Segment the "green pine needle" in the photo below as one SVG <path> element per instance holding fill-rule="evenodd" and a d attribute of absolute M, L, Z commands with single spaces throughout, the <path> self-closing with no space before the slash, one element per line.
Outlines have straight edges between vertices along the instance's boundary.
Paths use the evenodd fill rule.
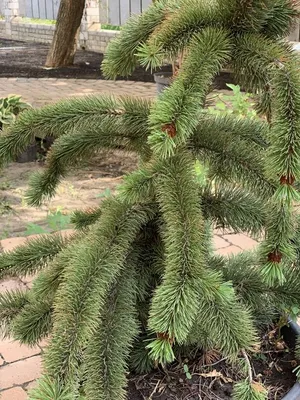
<path fill-rule="evenodd" d="M 259 383 L 253 382 L 251 383 L 247 380 L 238 383 L 234 385 L 233 396 L 233 400 L 267 400 L 267 392 L 265 388 Z"/>
<path fill-rule="evenodd" d="M 29 392 L 29 399 L 32 400 L 73 400 L 74 398 L 73 394 L 70 392 L 69 388 L 64 388 L 62 384 L 58 381 L 56 381 L 47 376 L 45 376 L 37 381 L 38 385 L 37 388 L 31 389 Z"/>

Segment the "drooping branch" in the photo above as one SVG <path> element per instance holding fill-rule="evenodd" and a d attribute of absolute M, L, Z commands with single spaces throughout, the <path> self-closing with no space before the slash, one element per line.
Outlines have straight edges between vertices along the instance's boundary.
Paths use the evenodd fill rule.
<path fill-rule="evenodd" d="M 168 15 L 176 5 L 176 1 L 165 0 L 161 0 L 153 3 L 145 12 L 139 16 L 136 15 L 132 16 L 122 30 L 122 34 L 108 46 L 107 55 L 102 64 L 102 71 L 107 78 L 114 79 L 118 76 L 129 76 L 133 71 L 138 63 L 137 54 L 137 50 L 141 42 L 143 42 L 147 40 L 149 36 L 155 29 Z"/>
<path fill-rule="evenodd" d="M 3 252 L 0 256 L 0 277 L 17 276 L 23 277 L 26 276 L 31 275 L 47 267 L 48 263 L 60 252 L 63 250 L 72 239 L 72 237 L 68 238 L 64 238 L 59 234 L 52 235 L 44 235 L 35 239 L 33 239 L 26 243 L 9 252 Z"/>
<path fill-rule="evenodd" d="M 137 286 L 135 269 L 136 265 L 136 254 L 127 256 L 126 266 L 119 280 L 113 284 L 105 301 L 105 305 L 100 312 L 99 324 L 95 334 L 91 339 L 85 353 L 87 361 L 86 372 L 87 379 L 85 385 L 85 393 L 90 400 L 99 400 L 99 398 L 107 400 L 113 400 L 118 399 L 122 400 L 127 398 L 125 389 L 127 384 L 126 374 L 127 372 L 127 362 L 134 339 L 138 334 L 139 330 L 139 324 L 137 316 L 136 301 Z"/>
<path fill-rule="evenodd" d="M 80 359 L 82 345 L 94 334 L 99 322 L 99 312 L 103 307 L 108 288 L 119 275 L 124 267 L 124 263 L 132 243 L 141 227 L 154 217 L 156 211 L 151 207 L 135 205 L 130 207 L 112 199 L 103 202 L 103 213 L 99 221 L 91 229 L 84 239 L 78 245 L 64 272 L 64 283 L 60 286 L 56 297 L 53 336 L 45 361 L 46 370 L 48 374 L 64 381 L 74 380 Z"/>
<path fill-rule="evenodd" d="M 186 339 L 198 312 L 198 303 L 199 289 L 203 275 L 204 260 L 201 246 L 204 226 L 198 199 L 197 186 L 193 176 L 193 165 L 192 160 L 186 153 L 181 153 L 167 161 L 164 168 L 162 167 L 157 179 L 155 186 L 161 212 L 166 226 L 163 239 L 166 247 L 165 270 L 162 283 L 157 289 L 153 298 L 150 313 L 149 326 L 152 331 L 156 332 L 158 339 L 150 344 L 152 357 L 163 362 L 170 361 L 172 357 L 171 347 L 175 341 L 182 344 Z"/>
<path fill-rule="evenodd" d="M 186 53 L 186 49 L 195 35 L 199 34 L 208 27 L 218 27 L 222 26 L 227 28 L 228 17 L 232 12 L 232 2 L 225 0 L 212 2 L 193 0 L 178 1 L 173 7 L 172 11 L 168 13 L 166 17 L 150 36 L 146 43 L 142 43 L 139 49 L 138 55 L 140 63 L 148 68 L 156 68 L 162 66 L 165 59 L 172 61 L 176 60 L 182 52 Z"/>
<path fill-rule="evenodd" d="M 87 129 L 96 133 L 98 125 L 109 119 L 123 119 L 123 135 L 137 148 L 138 144 L 145 144 L 139 148 L 143 155 L 149 155 L 149 150 L 146 149 L 146 139 L 148 134 L 147 127 L 147 120 L 150 110 L 151 103 L 147 100 L 128 98 L 117 99 L 109 96 L 87 96 L 87 97 L 75 99 L 67 99 L 52 105 L 48 105 L 40 109 L 29 110 L 22 113 L 10 129 L 6 135 L 1 136 L 0 141 L 0 165 L 3 165 L 13 160 L 32 143 L 35 137 L 50 137 L 57 138 L 63 135 L 73 132 L 83 132 Z"/>
<path fill-rule="evenodd" d="M 288 45 L 282 44 L 260 36 L 246 34 L 237 40 L 235 66 L 240 76 L 243 74 L 267 76 L 270 80 L 269 89 L 272 94 L 270 98 L 271 104 L 271 122 L 268 138 L 269 144 L 265 161 L 265 169 L 267 177 L 276 183 L 276 190 L 269 206 L 270 212 L 267 219 L 266 238 L 261 247 L 261 257 L 265 279 L 270 286 L 277 282 L 283 283 L 285 278 L 283 273 L 282 260 L 293 260 L 295 256 L 291 243 L 292 235 L 294 230 L 293 223 L 293 202 L 299 198 L 294 185 L 299 180 L 300 176 L 298 167 L 300 150 L 300 97 L 299 93 L 300 81 L 298 70 L 298 58 Z"/>
<path fill-rule="evenodd" d="M 176 146 L 184 145 L 193 132 L 199 121 L 199 114 L 204 105 L 204 101 L 212 81 L 223 65 L 230 59 L 231 43 L 229 32 L 226 30 L 218 28 L 206 28 L 200 33 L 194 36 L 187 50 L 187 55 L 178 76 L 169 88 L 165 89 L 152 108 L 149 119 L 150 123 L 151 131 L 148 141 L 155 154 L 163 158 L 174 154 Z"/>

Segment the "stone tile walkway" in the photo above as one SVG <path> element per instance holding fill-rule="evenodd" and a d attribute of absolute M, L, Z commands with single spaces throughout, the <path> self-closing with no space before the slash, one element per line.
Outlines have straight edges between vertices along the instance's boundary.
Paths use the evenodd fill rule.
<path fill-rule="evenodd" d="M 152 99 L 156 92 L 155 85 L 150 83 L 122 81 L 84 80 L 50 79 L 0 78 L 0 98 L 12 94 L 22 95 L 24 99 L 36 107 L 57 101 L 63 98 L 93 94 L 134 95 Z M 35 381 L 41 374 L 41 362 L 44 344 L 31 348 L 21 346 L 17 343 L 9 340 L 0 340 L 0 390 L 1 400 L 27 400 L 27 391 L 34 385 Z M 224 234 L 218 231 L 214 237 L 215 248 L 221 255 L 235 254 L 244 249 L 249 249 L 255 247 L 257 243 L 246 235 Z M 0 293 L 10 289 L 18 289 L 26 290 L 30 285 L 31 279 L 11 279 L 0 282 Z M 0 241 L 4 250 L 9 250 L 24 242 L 26 238 L 13 238 Z"/>
<path fill-rule="evenodd" d="M 65 98 L 95 94 L 106 94 L 123 96 L 130 95 L 140 96 L 144 98 L 153 98 L 156 93 L 155 84 L 151 83 L 136 82 L 130 81 L 112 81 L 88 79 L 87 80 L 75 79 L 66 79 L 44 78 L 40 79 L 34 78 L 0 78 L 0 98 L 12 94 L 17 94 L 22 96 L 24 100 L 36 107 L 58 101 Z"/>

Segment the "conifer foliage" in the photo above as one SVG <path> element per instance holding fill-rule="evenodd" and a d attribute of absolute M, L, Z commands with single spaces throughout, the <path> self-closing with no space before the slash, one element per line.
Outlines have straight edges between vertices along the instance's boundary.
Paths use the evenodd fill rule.
<path fill-rule="evenodd" d="M 300 263 L 297 250 L 300 229 L 292 207 L 299 197 L 296 189 L 300 179 L 300 87 L 299 60 L 285 40 L 298 13 L 296 2 L 291 0 L 157 0 L 140 16 L 132 17 L 116 40 L 110 44 L 102 67 L 107 78 L 129 75 L 138 63 L 152 69 L 159 67 L 167 60 L 180 66 L 170 86 L 152 102 L 134 98 L 116 98 L 101 96 L 67 100 L 41 109 L 24 112 L 8 132 L 0 138 L 0 161 L 3 166 L 24 150 L 36 134 L 54 137 L 55 141 L 47 157 L 46 169 L 33 176 L 26 200 L 35 207 L 54 195 L 58 185 L 70 170 L 102 149 L 132 151 L 140 156 L 139 168 L 127 176 L 116 195 L 104 200 L 98 209 L 74 212 L 73 220 L 78 232 L 67 240 L 58 235 L 40 238 L 0 256 L 0 277 L 21 276 L 38 273 L 29 292 L 13 291 L 0 296 L 0 326 L 4 333 L 30 346 L 50 334 L 51 338 L 44 360 L 45 374 L 31 399 L 77 399 L 84 395 L 90 400 L 121 400 L 126 398 L 126 374 L 130 368 L 140 372 L 147 371 L 156 363 L 170 364 L 183 346 L 196 346 L 205 350 L 218 349 L 234 363 L 247 356 L 257 342 L 257 327 L 275 314 L 300 304 Z M 216 116 L 205 112 L 205 102 L 215 77 L 223 67 L 232 67 L 238 82 L 257 95 L 257 111 L 267 118 L 247 120 L 232 116 Z M 230 258 L 214 256 L 211 243 L 213 226 L 265 236 L 257 254 L 246 253 Z M 234 399 L 254 400 L 267 398 L 264 388 L 254 381 L 250 370 L 234 390 Z M 199 162 L 208 170 L 205 179 L 199 179 L 194 163 Z"/>

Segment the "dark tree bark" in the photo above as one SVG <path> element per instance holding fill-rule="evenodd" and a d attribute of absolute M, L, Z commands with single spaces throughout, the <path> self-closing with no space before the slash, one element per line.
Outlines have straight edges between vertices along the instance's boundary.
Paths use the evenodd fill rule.
<path fill-rule="evenodd" d="M 47 67 L 59 67 L 73 64 L 76 50 L 77 35 L 79 31 L 80 26 L 85 4 L 85 0 L 61 0 L 56 24 L 56 28 L 50 50 L 47 57 L 46 64 Z"/>

